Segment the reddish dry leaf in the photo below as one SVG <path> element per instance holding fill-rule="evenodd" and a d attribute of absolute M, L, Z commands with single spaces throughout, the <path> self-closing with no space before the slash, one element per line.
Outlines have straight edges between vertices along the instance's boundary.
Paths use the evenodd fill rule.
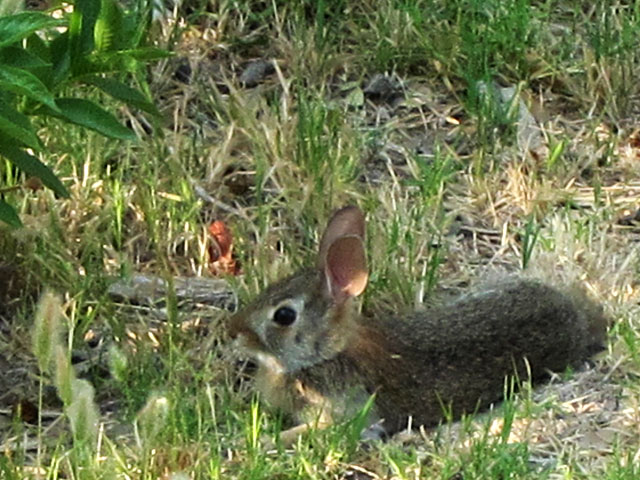
<path fill-rule="evenodd" d="M 43 189 L 43 185 L 41 180 L 39 178 L 35 177 L 29 177 L 24 183 L 24 187 L 32 191 L 37 191 Z"/>
<path fill-rule="evenodd" d="M 640 129 L 636 129 L 636 130 L 632 132 L 629 138 L 629 145 L 633 148 L 639 149 L 640 147 Z"/>
<path fill-rule="evenodd" d="M 231 233 L 223 221 L 217 220 L 210 225 L 208 230 L 212 238 L 212 244 L 209 249 L 211 263 L 210 268 L 213 273 L 218 274 L 226 273 L 228 274 L 237 275 L 240 270 L 232 254 L 233 244 Z"/>

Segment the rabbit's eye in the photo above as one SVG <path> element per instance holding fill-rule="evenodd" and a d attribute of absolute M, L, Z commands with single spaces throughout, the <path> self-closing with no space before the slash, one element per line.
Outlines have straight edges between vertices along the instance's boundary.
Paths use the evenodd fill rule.
<path fill-rule="evenodd" d="M 296 312 L 292 307 L 284 306 L 277 309 L 274 313 L 273 317 L 273 321 L 282 326 L 287 326 L 291 325 L 295 321 L 297 316 Z"/>

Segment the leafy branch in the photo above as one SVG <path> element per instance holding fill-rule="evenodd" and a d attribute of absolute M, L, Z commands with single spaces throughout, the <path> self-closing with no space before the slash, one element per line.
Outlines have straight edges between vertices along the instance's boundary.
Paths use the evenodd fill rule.
<path fill-rule="evenodd" d="M 120 140 L 136 140 L 135 132 L 120 123 L 113 114 L 91 100 L 64 96 L 70 86 L 82 85 L 100 90 L 115 99 L 153 115 L 158 115 L 157 109 L 142 92 L 128 85 L 123 79 L 139 76 L 142 66 L 147 62 L 168 56 L 167 51 L 144 45 L 149 11 L 141 0 L 138 4 L 138 8 L 125 13 L 116 0 L 76 0 L 71 11 L 62 13 L 62 18 L 39 12 L 22 12 L 0 17 L 0 155 L 16 168 L 31 177 L 35 177 L 61 197 L 69 197 L 69 192 L 51 169 L 37 157 L 46 154 L 46 146 L 40 138 L 32 122 L 32 117 L 51 117 L 95 131 L 105 136 Z M 0 220 L 16 227 L 22 225 L 17 212 L 4 198 L 3 192 L 9 192 L 12 187 L 0 188 Z"/>

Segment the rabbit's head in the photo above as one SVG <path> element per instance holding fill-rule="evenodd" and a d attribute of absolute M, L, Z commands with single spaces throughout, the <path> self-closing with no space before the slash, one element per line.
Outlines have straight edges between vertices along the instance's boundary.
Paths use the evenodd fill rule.
<path fill-rule="evenodd" d="M 364 246 L 365 227 L 363 214 L 357 207 L 349 206 L 338 210 L 329 221 L 319 248 L 317 266 L 303 271 L 278 282 L 270 287 L 252 303 L 232 317 L 230 324 L 230 336 L 239 338 L 241 346 L 265 366 L 284 372 L 293 372 L 319 363 L 335 356 L 347 346 L 354 332 L 352 299 L 362 293 L 366 287 L 368 276 Z"/>

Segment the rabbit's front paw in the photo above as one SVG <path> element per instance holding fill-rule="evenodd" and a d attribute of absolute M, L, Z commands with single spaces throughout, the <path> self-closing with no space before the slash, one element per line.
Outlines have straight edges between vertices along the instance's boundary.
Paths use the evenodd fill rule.
<path fill-rule="evenodd" d="M 298 437 L 306 433 L 310 428 L 309 424 L 305 423 L 291 428 L 281 432 L 279 436 L 279 439 L 283 446 L 288 447 L 292 446 L 297 441 Z"/>
<path fill-rule="evenodd" d="M 361 441 L 367 443 L 375 441 L 383 441 L 388 435 L 383 425 L 383 421 L 379 421 L 374 423 L 363 430 L 360 436 Z"/>

